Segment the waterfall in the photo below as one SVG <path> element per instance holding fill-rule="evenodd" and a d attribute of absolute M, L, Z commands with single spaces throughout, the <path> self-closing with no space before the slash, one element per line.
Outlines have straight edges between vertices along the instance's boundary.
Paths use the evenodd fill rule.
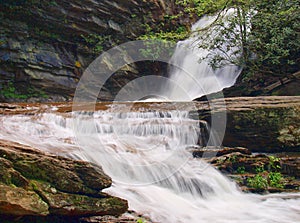
<path fill-rule="evenodd" d="M 189 38 L 183 41 L 178 42 L 170 64 L 176 64 L 172 66 L 169 72 L 169 76 L 170 82 L 169 86 L 163 86 L 162 95 L 168 95 L 169 100 L 178 101 L 189 101 L 211 93 L 222 91 L 225 88 L 232 86 L 243 69 L 233 64 L 229 64 L 217 69 L 213 69 L 206 60 L 201 60 L 201 58 L 205 58 L 210 52 L 207 50 L 202 49 L 198 47 L 200 42 L 197 30 L 200 30 L 210 25 L 216 18 L 216 16 L 205 16 L 192 26 L 192 31 L 194 34 Z M 233 13 L 230 9 L 225 16 L 229 16 Z M 234 49 L 227 50 L 230 57 Z M 222 52 L 215 50 L 217 54 L 221 54 Z M 215 38 L 213 32 L 211 38 Z M 225 44 L 220 47 L 226 48 Z M 179 92 L 178 88 L 182 89 Z"/>
<path fill-rule="evenodd" d="M 48 152 L 76 159 L 86 160 L 102 166 L 103 170 L 114 180 L 111 188 L 105 189 L 106 192 L 128 200 L 129 208 L 148 216 L 155 222 L 172 223 L 212 223 L 251 223 L 255 222 L 270 223 L 290 223 L 300 221 L 300 194 L 288 194 L 258 195 L 242 193 L 233 182 L 203 160 L 193 159 L 187 148 L 194 146 L 203 141 L 201 135 L 203 131 L 199 126 L 208 126 L 190 117 L 189 112 L 184 110 L 166 109 L 161 104 L 161 111 L 155 111 L 147 108 L 147 103 L 135 110 L 124 109 L 124 105 L 117 103 L 107 109 L 92 112 L 80 111 L 62 114 L 53 109 L 40 114 L 30 115 L 10 115 L 0 116 L 0 138 L 14 141 L 33 146 Z M 189 39 L 178 43 L 194 50 L 182 51 L 181 46 L 177 49 L 172 59 L 178 66 L 172 68 L 170 79 L 184 90 L 186 95 L 179 94 L 175 86 L 166 86 L 164 90 L 170 100 L 190 100 L 206 94 L 218 91 L 233 84 L 240 72 L 240 68 L 232 65 L 214 71 L 204 62 L 198 64 L 198 58 L 209 53 L 195 48 L 198 39 L 194 36 Z M 213 17 L 205 17 L 193 26 L 194 30 L 212 21 Z"/>
<path fill-rule="evenodd" d="M 241 193 L 236 185 L 203 160 L 193 159 L 186 148 L 197 144 L 200 132 L 199 125 L 199 120 L 192 119 L 186 111 L 169 110 L 165 111 L 152 111 L 148 108 L 142 107 L 134 111 L 121 111 L 125 108 L 121 105 L 116 109 L 111 109 L 93 112 L 77 112 L 72 115 L 49 112 L 29 116 L 23 115 L 0 116 L 0 138 L 15 141 L 33 146 L 52 153 L 76 159 L 91 161 L 102 166 L 105 172 L 113 178 L 113 186 L 103 191 L 129 200 L 129 208 L 150 217 L 154 222 L 174 223 L 223 222 L 273 222 L 288 223 L 295 222 L 300 218 L 299 195 L 294 194 L 294 198 L 290 200 L 291 194 L 256 195 Z"/>

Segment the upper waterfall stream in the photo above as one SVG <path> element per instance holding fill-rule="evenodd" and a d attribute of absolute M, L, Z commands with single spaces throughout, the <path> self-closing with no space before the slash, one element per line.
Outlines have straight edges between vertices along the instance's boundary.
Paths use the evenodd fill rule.
<path fill-rule="evenodd" d="M 232 86 L 243 69 L 233 64 L 228 64 L 220 68 L 214 69 L 209 65 L 207 60 L 199 61 L 206 57 L 210 52 L 207 50 L 202 49 L 198 47 L 200 41 L 198 37 L 198 31 L 210 25 L 215 20 L 216 16 L 206 16 L 202 18 L 192 26 L 192 31 L 194 34 L 189 38 L 183 41 L 178 42 L 174 53 L 169 63 L 177 65 L 172 67 L 169 72 L 170 85 L 166 86 L 163 86 L 163 95 L 168 95 L 169 100 L 178 101 L 187 101 L 195 99 L 205 95 L 221 91 L 225 88 Z M 227 16 L 231 14 L 233 11 L 228 11 Z M 229 57 L 232 50 L 227 52 Z M 226 45 L 221 47 L 226 49 Z M 221 53 L 216 50 L 216 53 Z M 182 89 L 179 92 L 178 88 Z"/>

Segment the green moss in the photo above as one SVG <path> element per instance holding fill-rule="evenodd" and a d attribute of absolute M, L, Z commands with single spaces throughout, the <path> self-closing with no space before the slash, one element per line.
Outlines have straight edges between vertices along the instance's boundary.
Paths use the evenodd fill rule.
<path fill-rule="evenodd" d="M 39 191 L 38 186 L 35 181 L 31 180 L 29 184 L 29 185 L 33 191 Z"/>
<path fill-rule="evenodd" d="M 52 32 L 46 31 L 42 29 L 35 27 L 34 26 L 33 32 L 34 30 L 34 34 L 39 35 L 37 36 L 50 39 L 54 39 L 56 40 L 61 39 L 61 36 L 59 34 Z"/>

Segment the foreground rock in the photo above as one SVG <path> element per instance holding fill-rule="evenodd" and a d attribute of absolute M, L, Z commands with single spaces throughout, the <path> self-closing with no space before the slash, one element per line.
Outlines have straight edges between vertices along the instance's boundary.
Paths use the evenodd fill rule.
<path fill-rule="evenodd" d="M 127 201 L 102 193 L 101 190 L 110 186 L 112 182 L 110 178 L 104 173 L 100 167 L 92 165 L 86 162 L 72 160 L 64 158 L 45 154 L 30 147 L 16 143 L 0 140 L 0 215 L 8 218 L 22 216 L 56 216 L 78 218 L 83 216 L 104 215 L 119 215 L 125 212 L 128 208 Z"/>

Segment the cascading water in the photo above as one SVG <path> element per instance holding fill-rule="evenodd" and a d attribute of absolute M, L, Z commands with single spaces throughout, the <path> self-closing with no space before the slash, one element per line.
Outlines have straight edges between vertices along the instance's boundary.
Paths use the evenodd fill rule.
<path fill-rule="evenodd" d="M 113 178 L 113 186 L 105 192 L 127 199 L 131 209 L 149 216 L 154 222 L 175 223 L 223 222 L 244 223 L 260 222 L 265 223 L 287 223 L 298 222 L 300 218 L 300 194 L 275 194 L 266 196 L 250 194 L 245 194 L 239 191 L 235 184 L 201 159 L 193 159 L 186 148 L 197 145 L 201 131 L 199 127 L 199 120 L 191 119 L 188 111 L 181 110 L 153 111 L 145 106 L 133 111 L 124 111 L 122 105 L 115 104 L 108 109 L 94 112 L 73 112 L 73 114 L 61 114 L 53 110 L 31 116 L 21 115 L 10 115 L 0 116 L 0 138 L 31 145 L 46 151 L 78 159 L 91 161 L 102 166 L 105 172 Z M 176 100 L 189 100 L 216 91 L 233 84 L 240 71 L 238 67 L 227 67 L 221 70 L 213 71 L 204 63 L 198 64 L 194 56 L 176 51 L 172 59 L 189 73 L 188 78 L 175 68 L 170 78 L 188 92 L 187 96 L 177 95 L 176 90 L 171 88 L 166 88 L 169 93 L 169 99 Z M 193 45 L 194 37 L 178 44 Z M 203 21 L 199 21 L 194 27 L 200 26 Z M 197 88 L 199 81 L 202 88 Z M 195 49 L 196 55 L 201 52 Z"/>
<path fill-rule="evenodd" d="M 102 166 L 105 172 L 113 178 L 113 186 L 105 192 L 127 199 L 131 209 L 150 217 L 154 222 L 194 222 L 274 222 L 287 223 L 296 222 L 300 219 L 299 194 L 275 194 L 266 196 L 242 193 L 237 189 L 236 185 L 202 160 L 192 158 L 185 148 L 198 143 L 199 131 L 197 120 L 190 119 L 186 111 L 177 111 L 173 110 L 158 112 L 146 111 L 142 107 L 140 111 L 122 112 L 122 105 L 119 110 L 75 113 L 72 118 L 70 114 L 48 113 L 43 113 L 33 116 L 17 115 L 0 117 L 1 127 L 0 138 L 14 141 L 35 146 L 49 152 L 70 157 L 94 162 Z M 74 116 L 76 121 L 81 123 L 74 129 Z M 75 142 L 86 145 L 79 148 Z"/>
<path fill-rule="evenodd" d="M 176 64 L 171 69 L 169 74 L 170 82 L 170 86 L 163 86 L 163 95 L 168 95 L 169 100 L 180 101 L 187 101 L 195 99 L 208 94 L 218 92 L 224 89 L 224 88 L 232 86 L 243 69 L 233 64 L 229 64 L 217 69 L 213 69 L 208 65 L 208 61 L 204 60 L 200 61 L 201 58 L 205 58 L 210 52 L 207 50 L 202 49 L 198 47 L 200 42 L 197 31 L 202 29 L 210 25 L 215 20 L 216 16 L 205 16 L 192 26 L 192 30 L 195 34 L 183 41 L 177 42 L 177 47 L 171 59 L 171 64 Z M 225 16 L 229 16 L 233 13 L 230 9 Z M 228 51 L 228 55 L 233 54 L 233 49 L 230 50 L 226 49 Z M 183 90 L 177 91 L 179 86 Z M 221 53 L 220 51 L 215 53 Z M 185 91 L 185 94 L 181 93 Z"/>

